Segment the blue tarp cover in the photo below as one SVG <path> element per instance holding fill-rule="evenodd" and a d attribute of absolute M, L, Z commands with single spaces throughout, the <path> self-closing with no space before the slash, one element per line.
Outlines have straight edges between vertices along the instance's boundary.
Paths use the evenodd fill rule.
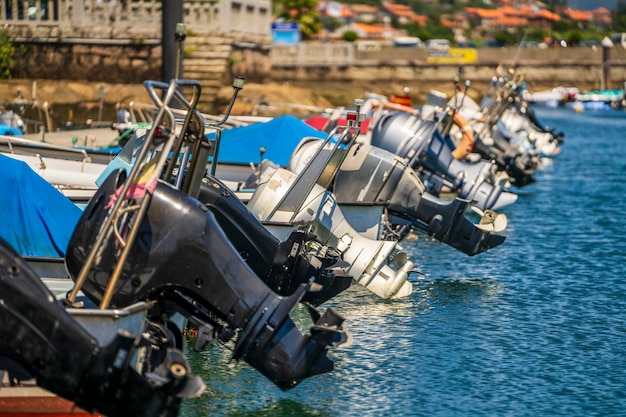
<path fill-rule="evenodd" d="M 225 129 L 222 133 L 218 158 L 218 162 L 238 163 L 247 164 L 251 163 L 258 164 L 260 160 L 260 148 L 264 147 L 266 151 L 262 157 L 282 166 L 287 166 L 293 150 L 304 137 L 326 138 L 327 134 L 312 127 L 294 116 L 280 116 L 269 121 L 231 129 Z"/>
<path fill-rule="evenodd" d="M 2 180 L 0 184 L 0 234 L 21 256 L 63 257 L 74 229 L 82 213 L 79 208 L 59 191 L 38 175 L 24 162 L 0 154 L 0 173 Z"/>

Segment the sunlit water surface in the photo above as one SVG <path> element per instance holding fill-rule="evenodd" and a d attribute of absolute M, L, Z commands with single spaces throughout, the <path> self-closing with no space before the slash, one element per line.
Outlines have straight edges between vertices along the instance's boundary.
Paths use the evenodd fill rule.
<path fill-rule="evenodd" d="M 193 370 L 207 382 L 207 391 L 197 399 L 184 401 L 182 417 L 211 416 L 603 416 L 626 415 L 626 285 L 623 272 L 626 256 L 624 213 L 626 209 L 626 118 L 573 113 L 567 110 L 536 109 L 541 122 L 566 133 L 562 153 L 536 174 L 537 183 L 515 191 L 521 196 L 515 204 L 503 210 L 508 217 L 507 239 L 501 247 L 470 258 L 440 243 L 423 239 L 402 245 L 425 276 L 413 275 L 414 293 L 407 299 L 384 301 L 359 288 L 350 289 L 328 304 L 345 315 L 355 343 L 349 348 L 331 351 L 336 369 L 330 373 L 309 378 L 291 391 L 282 392 L 244 362 L 228 365 L 229 352 L 215 345 L 197 353 L 191 350 L 192 339 L 186 343 Z"/>

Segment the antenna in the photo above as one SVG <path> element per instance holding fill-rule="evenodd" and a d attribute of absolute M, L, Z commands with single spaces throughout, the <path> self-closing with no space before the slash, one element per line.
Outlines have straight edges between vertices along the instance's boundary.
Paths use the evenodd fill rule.
<path fill-rule="evenodd" d="M 516 64 L 518 58 L 521 51 L 523 41 L 524 42 L 525 40 L 528 32 L 527 28 L 524 32 L 522 39 L 519 43 L 517 49 L 517 50 L 512 62 L 511 67 L 514 68 Z"/>
<path fill-rule="evenodd" d="M 174 73 L 176 79 L 180 79 L 182 76 L 182 67 L 183 55 L 184 51 L 183 46 L 184 41 L 186 38 L 186 29 L 184 23 L 177 23 L 175 30 L 175 43 L 176 41 L 178 51 L 177 56 L 175 70 L 175 75 Z"/>

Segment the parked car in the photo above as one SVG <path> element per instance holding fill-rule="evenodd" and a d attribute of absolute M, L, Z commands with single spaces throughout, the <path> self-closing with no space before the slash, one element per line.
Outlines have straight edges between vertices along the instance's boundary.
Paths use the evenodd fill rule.
<path fill-rule="evenodd" d="M 626 49 L 626 33 L 617 33 L 610 38 L 614 45 L 615 46 L 621 46 Z"/>
<path fill-rule="evenodd" d="M 601 42 L 598 40 L 584 40 L 586 41 L 582 41 L 576 46 L 583 47 L 597 47 L 601 46 Z"/>
<path fill-rule="evenodd" d="M 380 51 L 382 46 L 380 42 L 374 41 L 360 41 L 356 43 L 358 52 L 359 51 Z"/>
<path fill-rule="evenodd" d="M 422 47 L 425 45 L 424 44 L 420 38 L 416 37 L 413 37 L 405 36 L 403 37 L 396 37 L 392 39 L 392 45 L 396 47 Z"/>
<path fill-rule="evenodd" d="M 562 39 L 553 39 L 549 44 L 549 46 L 556 47 L 568 47 L 568 43 L 566 40 Z"/>
<path fill-rule="evenodd" d="M 535 41 L 523 41 L 519 43 L 520 48 L 521 47 L 525 47 L 534 48 L 539 47 L 539 43 Z"/>
<path fill-rule="evenodd" d="M 476 44 L 473 42 L 469 41 L 465 41 L 463 42 L 459 42 L 457 43 L 457 47 L 462 48 L 476 48 Z"/>
<path fill-rule="evenodd" d="M 505 43 L 495 40 L 488 40 L 482 45 L 485 47 L 491 47 L 500 48 L 505 47 Z"/>
<path fill-rule="evenodd" d="M 446 39 L 431 39 L 426 41 L 425 45 L 430 55 L 431 54 L 447 54 L 450 48 L 450 41 Z"/>

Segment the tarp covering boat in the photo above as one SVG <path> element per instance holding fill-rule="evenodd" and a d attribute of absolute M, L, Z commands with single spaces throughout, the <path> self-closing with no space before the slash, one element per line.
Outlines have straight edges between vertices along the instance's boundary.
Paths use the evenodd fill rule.
<path fill-rule="evenodd" d="M 295 117 L 287 115 L 274 118 L 267 122 L 256 123 L 246 126 L 223 130 L 222 134 L 219 152 L 219 161 L 226 163 L 258 164 L 260 160 L 260 148 L 265 148 L 264 158 L 282 166 L 287 166 L 293 150 L 304 137 L 310 137 L 325 138 L 327 134 L 308 125 L 303 121 Z"/>
<path fill-rule="evenodd" d="M 4 180 L 0 183 L 0 234 L 21 256 L 63 257 L 75 226 L 82 213 L 76 205 L 36 173 L 24 162 L 0 154 L 0 174 Z"/>

